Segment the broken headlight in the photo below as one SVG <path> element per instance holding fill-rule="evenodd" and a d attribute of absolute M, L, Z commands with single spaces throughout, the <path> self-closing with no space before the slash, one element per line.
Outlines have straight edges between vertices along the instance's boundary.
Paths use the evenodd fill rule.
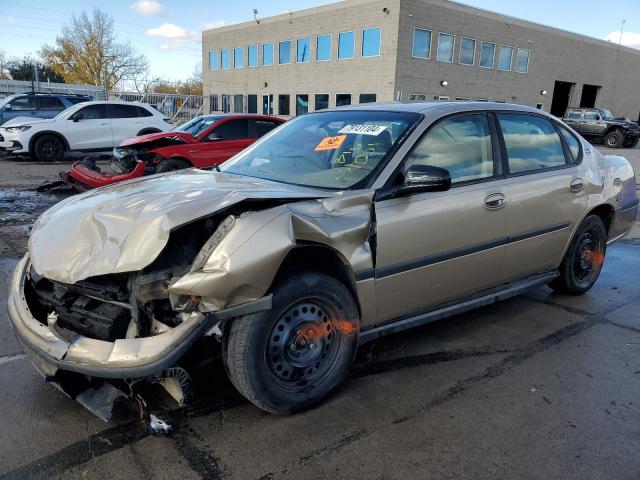
<path fill-rule="evenodd" d="M 131 156 L 135 156 L 135 150 L 125 148 L 117 147 L 113 149 L 113 154 L 114 158 L 119 159 L 127 158 L 127 157 Z"/>

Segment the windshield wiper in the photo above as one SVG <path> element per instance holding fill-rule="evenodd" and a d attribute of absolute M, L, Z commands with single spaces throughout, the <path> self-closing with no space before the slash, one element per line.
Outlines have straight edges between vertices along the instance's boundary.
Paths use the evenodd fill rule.
<path fill-rule="evenodd" d="M 216 164 L 212 167 L 214 168 L 216 172 L 221 172 L 221 170 L 218 164 Z"/>

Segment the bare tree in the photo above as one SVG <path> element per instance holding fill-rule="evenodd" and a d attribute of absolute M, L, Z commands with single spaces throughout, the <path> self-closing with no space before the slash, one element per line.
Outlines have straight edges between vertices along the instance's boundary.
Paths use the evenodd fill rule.
<path fill-rule="evenodd" d="M 1 50 L 0 51 L 0 79 L 11 79 L 10 72 L 9 73 L 10 62 L 6 55 L 5 51 Z"/>
<path fill-rule="evenodd" d="M 84 11 L 78 16 L 73 15 L 69 23 L 63 26 L 62 34 L 56 38 L 55 46 L 43 45 L 41 52 L 42 58 L 53 70 L 62 75 L 67 83 L 84 83 L 96 85 L 104 84 L 104 76 L 106 71 L 109 88 L 112 88 L 124 78 L 136 78 L 147 72 L 148 64 L 146 57 L 139 53 L 127 42 L 117 42 L 113 26 L 113 19 L 102 10 L 95 8 L 91 17 Z"/>

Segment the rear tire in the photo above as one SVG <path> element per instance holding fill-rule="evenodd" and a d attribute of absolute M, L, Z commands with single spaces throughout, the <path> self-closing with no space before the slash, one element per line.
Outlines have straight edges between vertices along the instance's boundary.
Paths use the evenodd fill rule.
<path fill-rule="evenodd" d="M 624 139 L 623 135 L 617 131 L 612 131 L 605 136 L 604 141 L 605 145 L 610 148 L 619 148 L 622 146 Z"/>
<path fill-rule="evenodd" d="M 36 139 L 33 149 L 34 156 L 40 161 L 45 162 L 51 162 L 60 161 L 64 158 L 65 146 L 63 141 L 59 137 L 52 135 L 44 135 Z"/>
<path fill-rule="evenodd" d="M 191 164 L 185 160 L 179 159 L 168 159 L 161 162 L 156 169 L 156 173 L 163 173 L 171 171 L 181 170 L 182 169 L 191 168 Z"/>
<path fill-rule="evenodd" d="M 322 401 L 329 394 L 346 378 L 356 352 L 359 329 L 359 318 L 357 306 L 350 292 L 342 283 L 326 274 L 308 272 L 291 275 L 277 286 L 273 293 L 273 306 L 271 310 L 241 317 L 233 321 L 223 344 L 223 357 L 229 378 L 241 394 L 261 409 L 276 414 L 293 413 L 307 409 Z"/>
<path fill-rule="evenodd" d="M 567 251 L 559 269 L 561 275 L 549 285 L 556 292 L 574 295 L 582 295 L 592 288 L 599 276 L 605 259 L 607 235 L 606 228 L 601 218 L 596 215 L 589 215 L 585 219 L 576 233 Z"/>
<path fill-rule="evenodd" d="M 624 148 L 635 148 L 640 142 L 640 137 L 634 137 L 636 138 L 629 139 L 624 141 L 624 145 L 623 143 Z"/>

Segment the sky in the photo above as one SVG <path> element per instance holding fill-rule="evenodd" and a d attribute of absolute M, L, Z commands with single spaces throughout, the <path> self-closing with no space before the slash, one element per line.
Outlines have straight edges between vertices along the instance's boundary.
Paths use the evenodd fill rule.
<path fill-rule="evenodd" d="M 201 61 L 201 33 L 203 29 L 252 20 L 254 7 L 259 10 L 259 18 L 333 2 L 329 0 L 110 0 L 0 0 L 0 48 L 10 57 L 21 57 L 27 54 L 36 55 L 43 44 L 53 44 L 64 23 L 72 14 L 98 7 L 113 17 L 117 38 L 121 41 L 128 41 L 140 52 L 147 56 L 150 66 L 150 76 L 175 81 L 187 79 Z M 462 3 L 602 39 L 619 42 L 622 21 L 626 19 L 622 43 L 640 49 L 640 0 L 461 0 Z"/>

